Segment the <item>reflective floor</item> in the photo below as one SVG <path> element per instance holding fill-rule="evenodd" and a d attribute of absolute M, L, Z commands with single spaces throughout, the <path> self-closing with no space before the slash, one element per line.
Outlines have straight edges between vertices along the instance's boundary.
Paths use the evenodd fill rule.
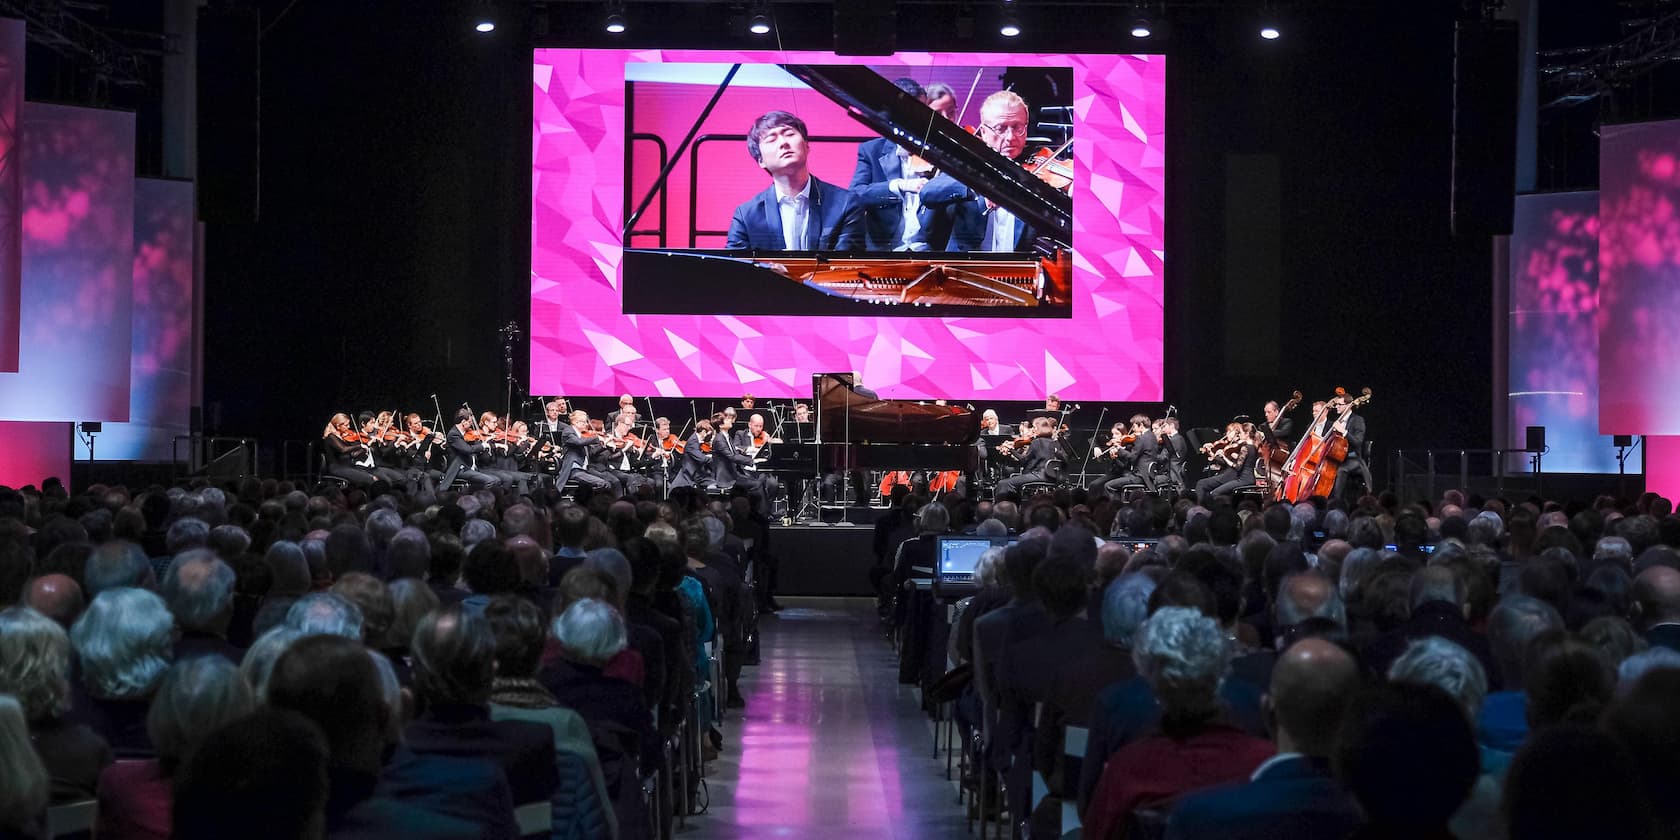
<path fill-rule="evenodd" d="M 956 784 L 946 779 L 944 754 L 934 759 L 932 726 L 919 710 L 913 689 L 897 683 L 895 658 L 875 616 L 872 600 L 864 599 L 782 598 L 783 612 L 763 618 L 761 664 L 744 669 L 742 687 L 748 708 L 730 712 L 723 755 L 710 765 L 707 781 L 710 797 L 708 813 L 689 818 L 679 838 L 867 838 L 871 840 L 963 837 L 965 833 L 962 807 L 957 804 Z"/>

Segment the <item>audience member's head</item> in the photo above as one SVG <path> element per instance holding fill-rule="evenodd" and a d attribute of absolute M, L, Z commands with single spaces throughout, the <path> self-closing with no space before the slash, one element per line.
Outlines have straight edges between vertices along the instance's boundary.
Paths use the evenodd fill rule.
<path fill-rule="evenodd" d="M 1399 682 L 1371 688 L 1358 697 L 1345 715 L 1333 760 L 1337 777 L 1361 805 L 1376 836 L 1395 837 L 1447 836 L 1446 824 L 1467 797 L 1479 772 L 1479 757 L 1471 725 L 1460 703 L 1433 685 Z"/>
<path fill-rule="evenodd" d="M 1148 603 L 1156 585 L 1154 579 L 1145 574 L 1135 572 L 1123 575 L 1112 582 L 1104 590 L 1101 618 L 1105 638 L 1112 644 L 1130 647 L 1139 629 L 1148 616 Z"/>
<path fill-rule="evenodd" d="M 31 837 L 44 836 L 41 818 L 45 813 L 50 794 L 48 773 L 32 744 L 24 712 L 18 701 L 9 695 L 0 694 L 0 834 L 9 837 Z"/>
<path fill-rule="evenodd" d="M 553 620 L 552 633 L 570 658 L 585 664 L 600 667 L 627 647 L 626 627 L 619 613 L 608 604 L 596 599 L 582 599 L 571 604 Z"/>
<path fill-rule="evenodd" d="M 1525 669 L 1526 712 L 1530 731 L 1534 732 L 1564 722 L 1590 723 L 1596 719 L 1615 694 L 1616 672 L 1597 649 L 1583 642 L 1563 637 L 1551 643 L 1540 641 L 1531 644 Z"/>
<path fill-rule="evenodd" d="M 51 720 L 70 710 L 70 687 L 68 681 L 70 662 L 70 643 L 67 633 L 60 625 L 37 612 L 25 607 L 10 607 L 0 611 L 0 694 L 7 694 L 17 698 L 28 721 L 33 722 Z"/>
<path fill-rule="evenodd" d="M 1637 625 L 1644 630 L 1659 624 L 1680 622 L 1680 571 L 1666 566 L 1653 566 L 1640 572 L 1633 583 L 1633 610 Z"/>
<path fill-rule="evenodd" d="M 528 679 L 536 675 L 547 636 L 541 612 L 529 600 L 514 596 L 497 596 L 490 601 L 484 612 L 494 639 L 495 673 L 497 679 Z"/>
<path fill-rule="evenodd" d="M 1570 840 L 1589 837 L 1607 840 L 1644 840 L 1656 836 L 1651 805 L 1630 753 L 1616 739 L 1586 723 L 1568 723 L 1535 733 L 1516 755 L 1506 776 L 1502 812 L 1508 834 L 1514 840 Z"/>
<path fill-rule="evenodd" d="M 488 701 L 495 671 L 495 640 L 488 622 L 481 616 L 472 614 L 460 605 L 450 605 L 422 618 L 411 641 L 410 652 L 413 664 L 413 683 L 417 697 L 429 705 L 482 705 Z"/>
<path fill-rule="evenodd" d="M 437 609 L 441 604 L 437 594 L 423 582 L 414 578 L 402 578 L 394 581 L 388 586 L 393 608 L 391 623 L 387 635 L 387 650 L 399 651 L 407 649 L 421 618 Z"/>
<path fill-rule="evenodd" d="M 324 813 L 329 791 L 327 774 L 328 748 L 319 727 L 302 715 L 277 708 L 258 708 L 255 712 L 208 732 L 174 776 L 173 835 L 178 840 L 216 840 L 236 836 L 253 840 L 291 840 L 324 835 Z"/>
<path fill-rule="evenodd" d="M 178 662 L 165 673 L 149 708 L 147 718 L 147 729 L 162 766 L 171 773 L 206 735 L 218 727 L 250 712 L 254 706 L 252 691 L 235 665 L 221 656 L 200 656 Z"/>
<path fill-rule="evenodd" d="M 267 685 L 275 663 L 296 641 L 305 635 L 301 631 L 285 626 L 276 626 L 259 636 L 241 659 L 239 670 L 258 702 L 265 701 Z"/>
<path fill-rule="evenodd" d="M 268 566 L 272 579 L 269 594 L 283 596 L 301 596 L 310 591 L 312 579 L 303 550 L 297 543 L 288 541 L 277 541 L 270 545 L 264 556 L 264 563 Z"/>
<path fill-rule="evenodd" d="M 122 588 L 106 590 L 96 597 L 73 627 L 70 636 L 80 666 L 83 683 L 91 695 L 108 699 L 135 699 L 150 697 L 172 660 L 175 621 L 161 597 L 146 590 Z"/>
<path fill-rule="evenodd" d="M 387 571 L 393 582 L 405 578 L 425 579 L 431 567 L 431 544 L 424 532 L 417 527 L 404 527 L 397 531 L 391 538 L 387 547 L 385 563 Z"/>
<path fill-rule="evenodd" d="M 1389 681 L 1433 685 L 1441 689 L 1459 703 L 1468 719 L 1475 720 L 1489 689 L 1487 675 L 1479 660 L 1462 646 L 1441 637 L 1430 635 L 1410 642 L 1404 652 L 1391 663 L 1387 675 Z"/>
<path fill-rule="evenodd" d="M 1139 673 L 1151 686 L 1162 706 L 1162 727 L 1170 734 L 1175 731 L 1193 731 L 1215 717 L 1219 710 L 1217 691 L 1229 663 L 1229 649 L 1225 635 L 1216 621 L 1191 608 L 1169 607 L 1156 611 L 1142 626 L 1132 653 Z"/>
<path fill-rule="evenodd" d="M 1632 763 L 1657 814 L 1662 836 L 1673 836 L 1680 827 L 1680 717 L 1674 710 L 1680 707 L 1680 669 L 1656 668 L 1646 673 L 1626 692 L 1609 707 L 1601 721 L 1602 728 L 1619 741 L 1632 756 Z"/>
<path fill-rule="evenodd" d="M 1561 616 L 1547 603 L 1526 595 L 1512 594 L 1503 598 L 1491 613 L 1488 628 L 1488 637 L 1501 686 L 1507 690 L 1521 690 L 1524 685 L 1524 665 L 1529 645 L 1535 638 L 1548 631 L 1562 630 L 1564 626 Z"/>
<path fill-rule="evenodd" d="M 339 635 L 316 634 L 299 639 L 275 662 L 265 695 L 269 706 L 299 713 L 319 727 L 326 739 L 332 763 L 368 773 L 377 773 L 381 768 L 392 714 L 385 698 L 376 666 L 361 642 Z"/>
<path fill-rule="evenodd" d="M 1280 655 L 1273 670 L 1266 705 L 1280 750 L 1327 758 L 1331 755 L 1345 710 L 1359 685 L 1359 669 L 1352 656 L 1338 645 L 1319 639 L 1307 639 L 1293 645 Z"/>
<path fill-rule="evenodd" d="M 359 608 L 341 596 L 329 592 L 308 594 L 293 604 L 287 613 L 285 624 L 307 635 L 328 634 L 360 641 L 363 636 L 362 628 L 364 620 Z"/>
<path fill-rule="evenodd" d="M 1279 584 L 1275 604 L 1276 628 L 1280 636 L 1288 629 L 1311 618 L 1327 618 L 1341 626 L 1346 627 L 1346 612 L 1337 587 L 1330 579 L 1316 572 L 1311 571 L 1289 574 Z"/>
<path fill-rule="evenodd" d="M 184 631 L 224 635 L 233 612 L 234 570 L 209 550 L 191 550 L 176 556 L 167 570 L 161 592 L 179 627 Z"/>
<path fill-rule="evenodd" d="M 342 598 L 355 606 L 362 617 L 362 640 L 372 649 L 383 649 L 391 644 L 389 634 L 394 618 L 394 603 L 389 589 L 383 581 L 371 575 L 360 572 L 350 572 L 335 581 L 329 592 Z"/>
<path fill-rule="evenodd" d="M 80 615 L 85 606 L 82 590 L 75 580 L 64 574 L 53 573 L 37 577 L 30 581 L 24 593 L 23 604 L 50 618 L 68 629 Z"/>
<path fill-rule="evenodd" d="M 155 589 L 155 579 L 152 566 L 144 551 L 138 544 L 124 541 L 111 541 L 98 546 L 88 558 L 83 578 L 87 598 L 91 599 L 107 589 L 125 587 Z"/>

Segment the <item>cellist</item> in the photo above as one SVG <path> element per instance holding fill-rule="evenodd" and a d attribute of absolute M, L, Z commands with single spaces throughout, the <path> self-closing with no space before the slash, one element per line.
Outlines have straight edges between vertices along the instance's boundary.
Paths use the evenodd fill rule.
<path fill-rule="evenodd" d="M 1332 498 L 1344 498 L 1347 491 L 1349 474 L 1356 473 L 1363 482 L 1367 492 L 1374 492 L 1374 481 L 1363 456 L 1366 433 L 1366 422 L 1357 412 L 1354 398 L 1350 394 L 1344 393 L 1337 396 L 1332 402 L 1332 408 L 1341 412 L 1341 417 L 1335 421 L 1335 426 L 1347 439 L 1347 453 L 1341 464 L 1334 483 L 1332 493 Z"/>

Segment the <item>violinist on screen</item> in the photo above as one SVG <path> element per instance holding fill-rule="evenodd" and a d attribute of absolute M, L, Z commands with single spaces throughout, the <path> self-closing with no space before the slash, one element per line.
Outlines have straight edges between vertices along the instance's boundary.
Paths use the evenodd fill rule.
<path fill-rule="evenodd" d="M 939 173 L 921 188 L 919 199 L 923 209 L 921 230 L 917 234 L 927 245 L 922 250 L 969 252 L 1012 252 L 1029 250 L 1037 234 L 1015 215 L 945 173 Z M 1027 103 L 1016 92 L 1000 91 L 987 97 L 981 105 L 977 136 L 992 149 L 1012 161 L 1019 161 L 1026 155 L 1029 115 Z"/>
<path fill-rule="evenodd" d="M 813 251 L 854 250 L 862 247 L 862 212 L 846 188 L 820 181 L 808 169 L 809 142 L 806 125 L 800 118 L 783 111 L 771 111 L 756 119 L 747 137 L 748 154 L 772 177 L 772 185 L 736 208 L 727 235 L 727 248 L 778 251 Z"/>

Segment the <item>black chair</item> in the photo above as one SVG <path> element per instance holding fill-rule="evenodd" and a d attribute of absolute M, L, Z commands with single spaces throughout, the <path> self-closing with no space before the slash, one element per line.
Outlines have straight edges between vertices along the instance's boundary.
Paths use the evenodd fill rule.
<path fill-rule="evenodd" d="M 346 478 L 329 473 L 328 468 L 329 462 L 324 442 L 319 440 L 314 442 L 313 449 L 316 456 L 318 481 L 328 481 L 338 484 L 341 489 L 347 489 L 350 483 Z"/>

